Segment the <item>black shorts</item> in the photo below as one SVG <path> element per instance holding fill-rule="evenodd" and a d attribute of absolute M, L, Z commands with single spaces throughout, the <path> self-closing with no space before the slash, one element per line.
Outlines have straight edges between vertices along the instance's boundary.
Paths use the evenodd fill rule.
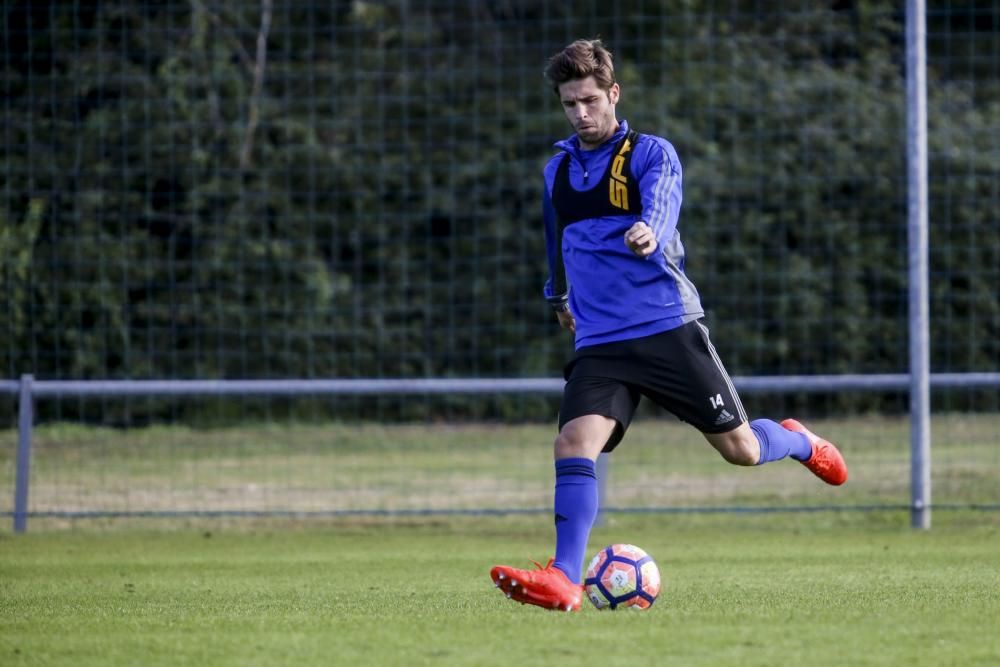
<path fill-rule="evenodd" d="M 709 337 L 709 330 L 698 320 L 671 330 L 646 337 L 591 346 L 580 349 L 564 369 L 565 385 L 559 416 L 559 430 L 572 419 L 591 414 L 607 416 L 617 421 L 617 425 L 603 450 L 610 451 L 620 442 L 634 415 L 642 395 L 704 433 L 725 433 L 748 420 L 736 391 Z"/>

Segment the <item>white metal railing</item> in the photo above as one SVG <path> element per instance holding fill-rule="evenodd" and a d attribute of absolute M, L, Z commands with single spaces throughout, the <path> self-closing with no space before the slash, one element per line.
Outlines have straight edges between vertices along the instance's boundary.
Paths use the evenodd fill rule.
<path fill-rule="evenodd" d="M 41 398 L 98 396 L 192 396 L 199 395 L 234 396 L 456 394 L 560 394 L 564 385 L 563 379 L 549 378 L 301 379 L 262 380 L 37 380 L 31 375 L 22 375 L 19 380 L 0 380 L 0 394 L 12 394 L 18 397 L 18 436 L 13 517 L 14 532 L 24 532 L 27 526 L 32 434 L 34 419 L 34 400 Z M 848 391 L 906 391 L 910 386 L 910 376 L 906 374 L 846 375 L 749 376 L 732 378 L 740 393 L 810 393 Z M 1000 387 L 1000 372 L 930 374 L 929 383 L 932 388 L 953 388 Z M 927 489 L 911 489 L 911 513 L 915 517 L 926 517 L 929 509 L 923 501 Z M 930 456 L 911 461 L 912 477 L 929 478 Z"/>

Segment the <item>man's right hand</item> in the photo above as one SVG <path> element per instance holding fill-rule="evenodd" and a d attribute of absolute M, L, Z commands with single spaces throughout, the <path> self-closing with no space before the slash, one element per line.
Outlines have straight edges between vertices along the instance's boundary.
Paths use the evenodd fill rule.
<path fill-rule="evenodd" d="M 564 311 L 557 311 L 556 314 L 558 320 L 561 327 L 575 334 L 576 327 L 575 322 L 575 318 L 569 310 Z"/>

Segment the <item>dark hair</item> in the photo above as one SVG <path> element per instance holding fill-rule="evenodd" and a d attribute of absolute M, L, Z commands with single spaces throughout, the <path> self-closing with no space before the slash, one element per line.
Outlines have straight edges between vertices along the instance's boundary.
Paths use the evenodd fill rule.
<path fill-rule="evenodd" d="M 612 54 L 604 45 L 600 39 L 579 39 L 568 45 L 550 58 L 544 72 L 545 77 L 552 85 L 557 95 L 560 85 L 569 81 L 593 76 L 601 89 L 607 91 L 615 84 L 614 66 Z"/>

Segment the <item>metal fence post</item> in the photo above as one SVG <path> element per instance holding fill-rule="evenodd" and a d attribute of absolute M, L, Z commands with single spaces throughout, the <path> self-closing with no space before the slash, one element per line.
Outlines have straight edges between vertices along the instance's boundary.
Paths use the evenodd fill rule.
<path fill-rule="evenodd" d="M 928 207 L 926 77 L 926 25 L 924 0 L 908 0 L 906 15 L 907 174 L 908 238 L 909 368 L 911 435 L 911 524 L 914 528 L 929 529 L 931 525 L 931 496 L 930 387 L 928 253 Z"/>
<path fill-rule="evenodd" d="M 27 374 L 21 376 L 19 394 L 18 443 L 13 521 L 13 529 L 15 533 L 22 533 L 26 531 L 27 526 L 32 430 L 33 424 L 33 375 Z"/>

